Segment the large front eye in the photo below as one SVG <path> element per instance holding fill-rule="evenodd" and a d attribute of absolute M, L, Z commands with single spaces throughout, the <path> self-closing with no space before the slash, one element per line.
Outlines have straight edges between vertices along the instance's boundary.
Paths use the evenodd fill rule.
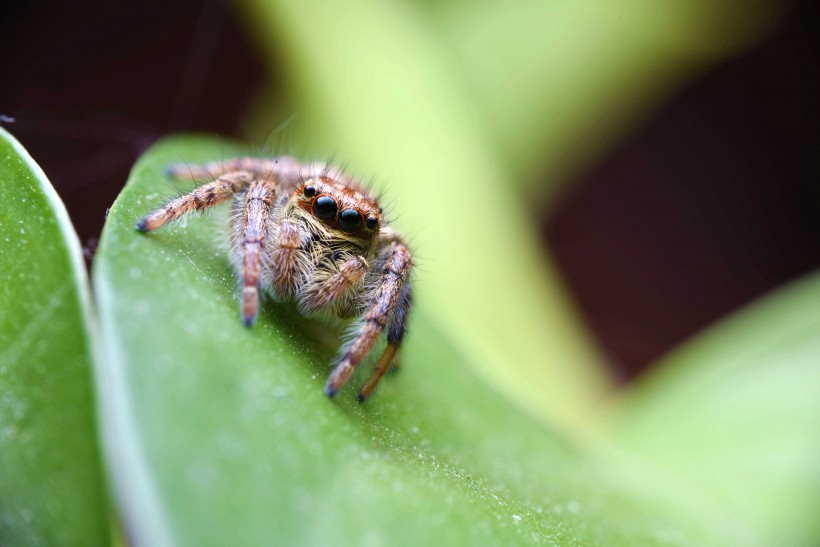
<path fill-rule="evenodd" d="M 327 196 L 321 196 L 314 201 L 312 209 L 314 214 L 319 218 L 325 220 L 333 219 L 336 215 L 337 207 L 336 201 L 331 197 Z"/>
<path fill-rule="evenodd" d="M 339 225 L 344 231 L 351 232 L 357 231 L 362 226 L 362 218 L 359 212 L 353 209 L 346 209 L 341 212 L 339 216 Z"/>

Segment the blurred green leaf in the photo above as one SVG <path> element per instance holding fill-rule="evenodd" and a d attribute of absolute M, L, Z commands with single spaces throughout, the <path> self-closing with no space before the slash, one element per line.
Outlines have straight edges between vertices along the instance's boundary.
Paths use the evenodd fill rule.
<path fill-rule="evenodd" d="M 546 258 L 532 218 L 520 207 L 526 200 L 499 161 L 496 148 L 436 40 L 425 20 L 406 2 L 355 0 L 342 3 L 265 1 L 245 2 L 249 25 L 275 68 L 284 67 L 286 76 L 278 79 L 290 99 L 286 106 L 299 115 L 292 127 L 295 142 L 307 142 L 318 152 L 335 151 L 337 158 L 350 161 L 353 172 L 384 174 L 376 183 L 399 214 L 395 224 L 418 249 L 418 276 L 424 280 L 418 300 L 420 308 L 434 319 L 485 378 L 547 423 L 566 425 L 582 422 L 606 389 L 608 379 L 593 345 L 572 308 L 554 266 Z M 276 123 L 260 114 L 252 117 L 268 131 Z"/>
<path fill-rule="evenodd" d="M 248 120 L 249 133 L 261 136 L 294 111 L 299 119 L 292 127 L 295 142 L 310 143 L 311 151 L 334 151 L 361 172 L 386 174 L 388 195 L 402 206 L 398 226 L 417 241 L 430 292 L 421 301 L 485 376 L 546 422 L 572 426 L 584 422 L 610 383 L 553 266 L 545 256 L 532 218 L 557 186 L 644 119 L 667 96 L 707 67 L 748 45 L 777 23 L 782 4 L 769 0 L 701 0 L 597 2 L 459 1 L 355 0 L 343 3 L 248 0 L 239 4 L 263 54 L 269 59 L 271 85 Z"/>
<path fill-rule="evenodd" d="M 0 265 L 4 280 L 0 287 L 0 545 L 103 545 L 109 542 L 108 510 L 98 452 L 92 385 L 91 330 L 88 283 L 79 243 L 64 207 L 40 168 L 12 136 L 0 127 L 0 233 L 3 237 Z"/>
<path fill-rule="evenodd" d="M 747 47 L 777 24 L 784 3 L 770 0 L 620 0 L 616 2 L 569 2 L 514 0 L 431 2 L 425 11 L 436 33 L 442 55 L 450 60 L 454 72 L 462 78 L 465 94 L 481 115 L 499 153 L 515 176 L 511 179 L 529 194 L 544 198 L 654 112 L 667 97 L 712 66 Z"/>
<path fill-rule="evenodd" d="M 763 545 L 820 545 L 820 526 L 816 523 L 820 508 L 820 325 L 820 275 L 816 274 L 748 307 L 683 348 L 661 365 L 644 381 L 622 395 L 619 407 L 605 423 L 618 451 L 637 457 L 667 474 L 685 478 L 693 489 L 700 491 L 744 521 L 752 524 Z"/>
<path fill-rule="evenodd" d="M 231 143 L 185 136 L 163 140 L 139 160 L 125 189 L 111 209 L 95 262 L 94 283 L 107 353 L 101 372 L 107 444 L 118 448 L 114 461 L 118 494 L 130 535 L 138 545 L 383 544 L 431 545 L 602 544 L 749 544 L 748 528 L 708 501 L 682 497 L 678 482 L 651 474 L 625 460 L 599 461 L 561 435 L 526 416 L 476 378 L 467 361 L 423 309 L 413 317 L 400 373 L 386 378 L 373 398 L 360 405 L 350 387 L 331 400 L 321 393 L 338 340 L 323 327 L 298 317 L 290 306 L 265 302 L 258 323 L 250 330 L 241 325 L 234 275 L 228 259 L 224 210 L 143 235 L 134 230 L 136 220 L 168 197 L 169 187 L 162 168 L 181 160 L 194 163 L 245 154 L 246 150 Z"/>

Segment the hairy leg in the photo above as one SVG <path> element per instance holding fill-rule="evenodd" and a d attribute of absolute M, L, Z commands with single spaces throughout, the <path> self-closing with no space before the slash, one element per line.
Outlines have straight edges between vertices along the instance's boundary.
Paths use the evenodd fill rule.
<path fill-rule="evenodd" d="M 240 243 L 241 260 L 242 304 L 242 321 L 247 326 L 251 326 L 257 318 L 259 297 L 260 274 L 267 236 L 269 211 L 274 195 L 273 189 L 264 183 L 256 180 L 251 185 L 245 195 L 245 203 L 243 217 L 242 239 Z"/>
<path fill-rule="evenodd" d="M 412 258 L 409 250 L 403 243 L 393 242 L 389 247 L 382 271 L 382 278 L 369 308 L 353 341 L 348 345 L 339 362 L 329 377 L 324 392 L 329 396 L 334 396 L 346 382 L 366 355 L 367 355 L 382 332 L 391 321 L 404 295 L 404 286 L 408 280 L 412 264 Z M 398 346 L 394 344 L 392 350 L 389 344 L 387 350 L 394 353 Z M 392 356 L 386 359 L 391 360 Z"/>
<path fill-rule="evenodd" d="M 270 263 L 270 276 L 273 292 L 277 298 L 284 299 L 294 295 L 299 285 L 298 251 L 301 245 L 301 236 L 297 224 L 291 220 L 283 220 L 274 234 Z"/>
<path fill-rule="evenodd" d="M 192 211 L 203 210 L 223 202 L 235 194 L 240 192 L 247 188 L 254 179 L 253 174 L 247 171 L 239 171 L 224 174 L 211 182 L 198 187 L 188 194 L 173 200 L 139 220 L 136 226 L 138 230 L 145 232 L 158 228 L 164 224 Z"/>
<path fill-rule="evenodd" d="M 390 324 L 387 335 L 387 346 L 372 374 L 359 391 L 358 397 L 359 401 L 363 401 L 370 396 L 377 386 L 381 378 L 391 367 L 396 368 L 397 355 L 405 334 L 407 318 L 412 304 L 412 289 L 409 283 L 405 287 Z"/>

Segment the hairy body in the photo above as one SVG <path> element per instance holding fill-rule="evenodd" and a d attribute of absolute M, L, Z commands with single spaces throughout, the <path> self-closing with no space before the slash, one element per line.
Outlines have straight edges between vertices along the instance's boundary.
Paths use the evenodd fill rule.
<path fill-rule="evenodd" d="M 241 316 L 245 326 L 252 327 L 258 312 L 260 291 L 265 290 L 277 300 L 295 299 L 302 314 L 353 319 L 349 341 L 343 347 L 325 388 L 326 395 L 333 396 L 343 386 L 383 333 L 387 333 L 387 346 L 371 376 L 359 391 L 359 399 L 364 400 L 373 392 L 383 374 L 394 364 L 404 336 L 406 322 L 412 301 L 411 271 L 413 262 L 411 252 L 402 237 L 390 228 L 376 199 L 343 170 L 324 164 L 303 165 L 291 157 L 272 158 L 239 158 L 196 166 L 181 165 L 169 167 L 168 173 L 176 178 L 213 179 L 189 193 L 170 202 L 139 220 L 136 228 L 141 231 L 153 230 L 190 212 L 205 209 L 233 198 L 234 210 L 231 219 L 231 254 L 237 267 L 241 291 Z"/>

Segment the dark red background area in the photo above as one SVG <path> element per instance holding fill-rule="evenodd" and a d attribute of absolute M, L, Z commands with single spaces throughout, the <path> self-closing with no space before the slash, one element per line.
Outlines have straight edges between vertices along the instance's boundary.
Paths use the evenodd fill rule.
<path fill-rule="evenodd" d="M 583 312 L 621 378 L 631 378 L 673 346 L 747 301 L 820 266 L 820 72 L 818 68 L 818 28 L 820 13 L 815 2 L 799 4 L 783 28 L 748 53 L 717 68 L 678 94 L 645 125 L 574 181 L 573 190 L 542 220 L 543 232 Z M 0 7 L 4 31 L 0 35 L 0 113 L 16 120 L 5 124 L 40 163 L 65 201 L 82 241 L 92 248 L 110 206 L 140 153 L 156 139 L 172 131 L 193 130 L 236 135 L 242 115 L 263 80 L 263 66 L 227 2 L 102 3 L 18 2 Z"/>
<path fill-rule="evenodd" d="M 622 379 L 629 379 L 675 345 L 741 305 L 782 284 L 820 266 L 820 72 L 818 68 L 818 3 L 804 2 L 780 31 L 740 58 L 718 67 L 675 97 L 653 119 L 575 181 L 570 192 L 543 224 L 544 232 L 576 299 Z"/>
<path fill-rule="evenodd" d="M 263 68 L 228 3 L 220 2 L 60 2 L 9 2 L 1 9 L 4 32 L 0 34 L 0 113 L 16 118 L 8 127 L 42 166 L 66 204 L 82 241 L 99 236 L 107 207 L 114 201 L 136 159 L 152 142 L 171 131 L 192 130 L 236 135 L 239 121 L 263 79 Z"/>

